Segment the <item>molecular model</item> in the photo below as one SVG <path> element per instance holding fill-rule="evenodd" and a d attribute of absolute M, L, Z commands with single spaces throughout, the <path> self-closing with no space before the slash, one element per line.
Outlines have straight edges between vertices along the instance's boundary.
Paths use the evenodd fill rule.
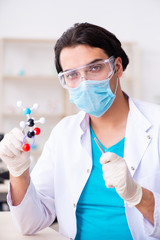
<path fill-rule="evenodd" d="M 22 148 L 25 152 L 29 151 L 32 146 L 34 145 L 35 141 L 35 135 L 39 135 L 41 131 L 40 128 L 36 127 L 36 125 L 34 124 L 39 123 L 43 124 L 45 123 L 45 119 L 46 118 L 42 117 L 38 120 L 35 120 L 35 118 L 31 117 L 30 116 L 32 110 L 36 110 L 40 107 L 39 106 L 36 102 L 31 108 L 25 107 L 23 107 L 22 101 L 18 101 L 17 104 L 18 107 L 22 108 L 23 116 L 24 114 L 27 118 L 27 121 L 21 121 L 20 123 L 20 127 L 24 130 L 27 125 L 29 127 L 29 131 L 27 133 L 24 137 L 23 140 L 23 144 Z M 25 143 L 25 139 L 28 137 L 28 138 L 32 138 L 33 140 L 32 144 L 30 145 L 27 143 Z"/>

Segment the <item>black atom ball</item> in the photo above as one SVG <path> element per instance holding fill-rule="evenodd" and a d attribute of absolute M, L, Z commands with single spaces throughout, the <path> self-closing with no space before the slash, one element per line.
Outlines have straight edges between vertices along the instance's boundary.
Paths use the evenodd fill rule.
<path fill-rule="evenodd" d="M 35 132 L 33 131 L 28 131 L 27 135 L 30 139 L 31 138 L 34 136 L 35 136 Z"/>
<path fill-rule="evenodd" d="M 30 120 L 29 118 L 27 122 L 29 123 L 28 126 L 30 127 L 34 126 L 34 119 L 30 118 Z"/>

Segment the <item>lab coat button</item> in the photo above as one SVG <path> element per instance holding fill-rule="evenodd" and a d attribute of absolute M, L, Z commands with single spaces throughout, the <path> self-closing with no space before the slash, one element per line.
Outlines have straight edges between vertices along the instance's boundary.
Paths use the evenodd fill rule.
<path fill-rule="evenodd" d="M 87 169 L 87 173 L 90 173 L 90 169 Z"/>
<path fill-rule="evenodd" d="M 131 165 L 131 170 L 134 171 L 136 169 L 132 166 Z"/>
<path fill-rule="evenodd" d="M 151 136 L 149 135 L 146 137 L 149 139 L 151 139 Z"/>
<path fill-rule="evenodd" d="M 76 204 L 75 203 L 73 204 L 74 208 L 76 208 Z"/>

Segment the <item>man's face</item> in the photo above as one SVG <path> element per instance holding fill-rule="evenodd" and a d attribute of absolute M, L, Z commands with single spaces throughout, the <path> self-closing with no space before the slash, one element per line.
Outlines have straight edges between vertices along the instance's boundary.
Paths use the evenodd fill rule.
<path fill-rule="evenodd" d="M 60 54 L 60 63 L 63 71 L 71 70 L 91 63 L 96 60 L 105 60 L 109 58 L 109 56 L 100 48 L 95 47 L 91 47 L 87 45 L 78 45 L 76 46 L 63 48 Z M 115 88 L 115 82 L 117 81 L 112 80 L 113 79 L 117 77 L 113 75 L 113 76 L 111 80 L 110 81 L 110 86 L 112 90 L 113 92 Z"/>

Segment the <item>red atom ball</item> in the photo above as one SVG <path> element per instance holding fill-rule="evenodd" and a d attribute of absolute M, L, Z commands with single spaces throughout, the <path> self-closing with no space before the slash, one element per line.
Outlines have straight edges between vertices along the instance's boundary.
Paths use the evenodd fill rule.
<path fill-rule="evenodd" d="M 26 152 L 30 150 L 30 145 L 26 143 L 26 145 L 25 143 L 22 147 L 22 149 Z"/>
<path fill-rule="evenodd" d="M 35 135 L 39 135 L 41 131 L 40 128 L 36 127 L 36 129 L 35 127 L 33 131 L 35 132 Z"/>

